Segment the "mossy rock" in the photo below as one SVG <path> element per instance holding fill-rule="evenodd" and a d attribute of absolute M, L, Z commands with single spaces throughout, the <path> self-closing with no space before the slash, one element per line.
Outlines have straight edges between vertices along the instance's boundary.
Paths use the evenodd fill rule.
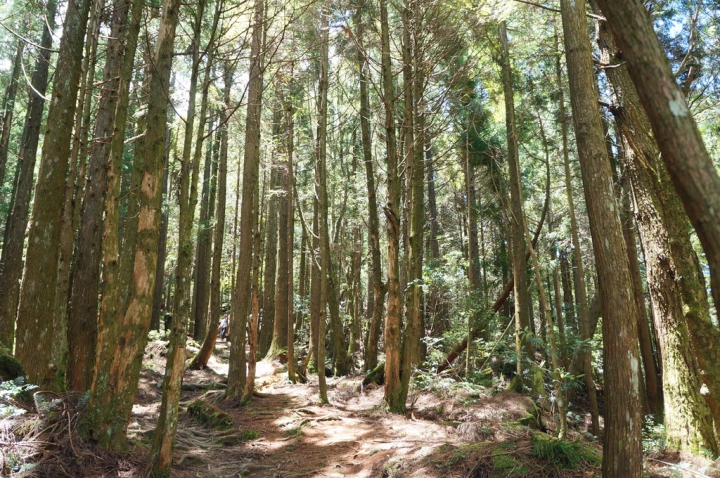
<path fill-rule="evenodd" d="M 383 385 L 385 376 L 385 363 L 383 362 L 378 365 L 371 371 L 367 374 L 362 383 L 363 386 L 366 386 L 372 383 L 379 385 Z"/>
<path fill-rule="evenodd" d="M 232 418 L 225 412 L 221 410 L 216 406 L 199 399 L 191 403 L 188 408 L 188 414 L 200 423 L 214 429 L 221 430 L 232 428 L 233 424 Z"/>
<path fill-rule="evenodd" d="M 25 374 L 24 370 L 20 362 L 12 356 L 7 354 L 0 354 L 0 378 L 4 381 L 13 380 L 21 376 L 24 376 Z"/>

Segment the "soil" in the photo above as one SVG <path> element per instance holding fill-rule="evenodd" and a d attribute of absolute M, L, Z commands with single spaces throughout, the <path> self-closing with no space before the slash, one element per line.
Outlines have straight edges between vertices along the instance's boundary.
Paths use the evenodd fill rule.
<path fill-rule="evenodd" d="M 316 376 L 304 384 L 293 384 L 287 378 L 284 365 L 278 361 L 261 361 L 257 367 L 256 392 L 251 402 L 244 406 L 222 398 L 222 384 L 227 378 L 228 343 L 219 341 L 206 370 L 186 371 L 172 476 L 177 478 L 216 477 L 292 478 L 299 477 L 370 477 L 486 478 L 515 477 L 600 477 L 601 446 L 586 438 L 587 419 L 580 415 L 570 436 L 583 458 L 571 466 L 558 461 L 539 458 L 533 447 L 539 436 L 549 440 L 552 424 L 535 419 L 538 409 L 531 398 L 511 391 L 467 389 L 451 379 L 440 380 L 426 391 L 413 391 L 408 401 L 410 405 L 406 415 L 387 414 L 382 406 L 383 388 L 376 385 L 362 386 L 363 375 L 327 379 L 330 405 L 320 403 Z M 140 477 L 145 474 L 148 448 L 152 440 L 160 402 L 165 360 L 165 342 L 156 341 L 148 344 L 128 434 L 132 446 L 129 454 L 112 456 L 72 439 L 54 445 L 57 465 L 9 475 L 14 476 Z M 706 460 L 666 452 L 647 457 L 646 476 L 661 477 L 707 476 L 720 478 L 720 466 Z M 188 405 L 198 399 L 205 401 L 211 410 L 227 412 L 233 425 L 214 428 L 187 413 Z M 21 418 L 0 420 L 0 437 L 4 455 L 13 430 L 34 419 L 31 412 Z M 72 469 L 73 456 L 84 459 L 83 465 Z M 37 445 L 33 457 L 43 456 L 42 445 Z M 36 433 L 45 444 L 55 439 Z M 67 437 L 70 426 L 57 428 Z M 68 425 L 74 422 L 68 413 Z"/>

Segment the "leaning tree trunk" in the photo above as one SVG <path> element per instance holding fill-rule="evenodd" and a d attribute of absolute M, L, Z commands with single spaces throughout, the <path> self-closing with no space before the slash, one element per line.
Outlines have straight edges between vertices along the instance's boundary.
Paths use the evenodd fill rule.
<path fill-rule="evenodd" d="M 228 139 L 228 117 L 227 113 L 230 109 L 230 92 L 234 70 L 229 63 L 225 63 L 224 70 L 225 81 L 224 92 L 224 103 L 219 115 L 220 129 L 220 147 L 218 171 L 217 214 L 214 232 L 214 239 L 212 265 L 210 285 L 210 301 L 208 313 L 210 326 L 207 331 L 200 351 L 187 367 L 193 369 L 200 369 L 206 366 L 212 354 L 218 335 L 215 326 L 219 321 L 221 310 L 221 265 L 224 239 L 227 178 Z"/>
<path fill-rule="evenodd" d="M 603 472 L 605 478 L 639 478 L 642 474 L 642 466 L 640 386 L 641 374 L 637 345 L 637 310 L 635 306 L 626 248 L 614 192 L 610 164 L 606 149 L 598 106 L 598 97 L 594 77 L 590 39 L 587 31 L 585 0 L 562 0 L 561 4 L 565 49 L 567 60 L 573 118 L 596 262 L 598 272 L 603 314 L 605 401 L 605 426 Z"/>
<path fill-rule="evenodd" d="M 0 277 L 0 343 L 12 349 L 15 336 L 15 323 L 23 264 L 24 237 L 27 226 L 34 172 L 45 100 L 44 96 L 47 86 L 52 43 L 52 31 L 55 26 L 55 17 L 57 6 L 57 0 L 49 0 L 46 9 L 47 21 L 45 25 L 40 43 L 41 49 L 31 81 L 32 88 L 28 89 L 29 101 L 18 154 L 18 170 L 14 196 L 5 229 L 5 236 L 0 263 L 2 263 L 2 273 Z"/>
<path fill-rule="evenodd" d="M 23 281 L 21 286 L 18 313 L 18 329 L 16 347 L 16 356 L 23 365 L 29 382 L 43 384 L 55 374 L 50 370 L 54 336 L 53 311 L 55 307 L 58 258 L 66 179 L 68 170 L 74 117 L 81 70 L 82 54 L 91 0 L 71 0 L 68 4 L 55 73 L 55 77 L 63 80 L 55 82 L 47 120 L 38 179 L 36 186 Z"/>
<path fill-rule="evenodd" d="M 703 246 L 710 268 L 712 294 L 715 303 L 720 305 L 720 177 L 706 149 L 696 123 L 688 107 L 683 92 L 677 83 L 642 0 L 598 0 L 621 49 L 632 81 L 636 85 L 639 98 L 646 112 L 670 177 Z"/>
<path fill-rule="evenodd" d="M 153 472 L 157 475 L 169 475 L 177 429 L 182 378 L 185 370 L 185 348 L 190 316 L 190 302 L 189 275 L 193 252 L 192 231 L 198 192 L 197 187 L 208 104 L 208 93 L 214 60 L 215 40 L 223 2 L 218 0 L 215 5 L 215 13 L 206 50 L 208 54 L 202 91 L 202 97 L 194 155 L 191 165 L 188 157 L 183 157 L 180 197 L 180 207 L 178 249 L 176 269 L 176 288 L 173 311 L 172 327 L 169 338 L 166 367 L 162 388 L 163 392 L 158 421 L 150 454 L 153 458 Z M 196 14 L 196 33 L 200 32 L 203 18 L 204 1 L 199 4 Z M 199 49 L 200 34 L 196 36 L 195 48 Z M 189 126 L 186 130 L 186 134 L 191 134 L 193 128 Z"/>
<path fill-rule="evenodd" d="M 626 68 L 618 60 L 614 41 L 606 26 L 601 24 L 597 27 L 603 62 L 618 66 L 605 71 L 612 89 L 615 114 L 624 139 L 625 171 L 629 178 L 633 192 L 638 228 L 645 253 L 648 285 L 662 357 L 663 374 L 664 418 L 669 446 L 699 455 L 704 448 L 717 454 L 718 444 L 712 419 L 720 420 L 720 415 L 713 416 L 710 406 L 717 403 L 717 387 L 704 396 L 701 392 L 702 377 L 708 370 L 703 362 L 717 370 L 719 357 L 716 346 L 705 349 L 692 342 L 690 328 L 703 327 L 686 318 L 686 310 L 702 314 L 710 323 L 707 305 L 696 300 L 696 292 L 689 292 L 687 285 L 696 287 L 702 283 L 697 280 L 698 273 L 695 267 L 680 267 L 680 263 L 692 263 L 692 247 L 673 246 L 673 243 L 690 245 L 690 236 L 679 198 L 672 188 L 667 170 L 661 162 L 657 144 L 653 139 L 649 121 L 640 104 L 639 97 Z"/>

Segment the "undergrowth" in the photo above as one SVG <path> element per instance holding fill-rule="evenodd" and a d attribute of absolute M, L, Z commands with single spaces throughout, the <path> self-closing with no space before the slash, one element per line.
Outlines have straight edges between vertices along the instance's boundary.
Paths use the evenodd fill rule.
<path fill-rule="evenodd" d="M 538 458 L 545 460 L 554 464 L 560 468 L 567 468 L 572 469 L 582 463 L 586 463 L 595 465 L 601 463 L 601 457 L 598 452 L 581 440 L 570 441 L 562 440 L 540 433 L 533 434 L 533 455 Z"/>

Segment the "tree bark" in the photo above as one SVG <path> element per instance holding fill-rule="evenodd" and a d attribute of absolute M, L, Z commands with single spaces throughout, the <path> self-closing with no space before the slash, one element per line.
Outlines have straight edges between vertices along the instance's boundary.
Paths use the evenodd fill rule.
<path fill-rule="evenodd" d="M 648 288 L 651 295 L 655 325 L 662 355 L 663 375 L 664 418 L 669 445 L 698 455 L 704 448 L 717 454 L 718 444 L 712 419 L 719 420 L 720 415 L 713 417 L 710 407 L 713 403 L 701 394 L 702 376 L 705 372 L 704 359 L 717 368 L 711 361 L 720 359 L 716 348 L 703 349 L 692 343 L 690 328 L 698 326 L 686 319 L 685 310 L 698 310 L 709 320 L 709 311 L 693 296 L 685 297 L 683 283 L 690 282 L 691 286 L 697 286 L 697 269 L 691 267 L 683 270 L 677 262 L 692 262 L 693 253 L 691 246 L 681 251 L 689 256 L 678 255 L 682 246 L 673 248 L 673 243 L 690 245 L 689 231 L 679 198 L 670 185 L 669 175 L 660 160 L 657 145 L 650 134 L 650 123 L 641 106 L 638 95 L 626 68 L 617 59 L 617 52 L 613 39 L 605 25 L 599 24 L 598 35 L 603 61 L 618 66 L 605 72 L 613 92 L 614 112 L 624 137 L 625 171 L 630 181 L 635 202 L 637 223 L 646 259 Z"/>
<path fill-rule="evenodd" d="M 706 149 L 696 123 L 687 105 L 683 91 L 677 83 L 655 31 L 651 20 L 641 0 L 598 0 L 614 34 L 631 78 L 637 89 L 638 95 L 647 115 L 670 178 L 697 233 L 706 255 L 710 269 L 712 294 L 715 303 L 720 305 L 720 177 Z"/>
<path fill-rule="evenodd" d="M 9 81 L 5 91 L 3 102 L 2 128 L 0 136 L 0 186 L 4 183 L 12 124 L 14 113 L 15 102 L 19 77 L 22 65 L 22 57 L 25 44 L 24 40 L 18 39 L 13 63 L 13 67 Z"/>
<path fill-rule="evenodd" d="M 28 94 L 29 100 L 18 156 L 18 170 L 12 207 L 7 220 L 1 258 L 2 270 L 0 277 L 0 343 L 12 349 L 15 336 L 15 324 L 23 265 L 24 236 L 27 227 L 34 172 L 45 100 L 43 96 L 47 88 L 52 42 L 52 31 L 55 26 L 55 17 L 57 6 L 57 0 L 50 0 L 46 8 L 47 22 L 44 27 L 40 44 L 42 48 L 39 53 Z"/>
<path fill-rule="evenodd" d="M 68 3 L 56 69 L 55 76 L 64 80 L 55 82 L 46 125 L 39 173 L 36 186 L 23 281 L 21 287 L 18 311 L 18 329 L 16 347 L 16 356 L 23 365 L 29 382 L 43 384 L 47 382 L 53 345 L 54 328 L 53 319 L 57 288 L 57 273 L 64 192 L 69 163 L 70 147 L 81 69 L 82 54 L 91 0 L 75 0 Z"/>
<path fill-rule="evenodd" d="M 263 87 L 263 54 L 261 50 L 264 27 L 265 0 L 255 0 L 253 17 L 248 90 L 248 98 L 244 153 L 242 204 L 240 226 L 241 232 L 235 293 L 233 299 L 233 319 L 234 323 L 231 327 L 231 348 L 226 398 L 239 399 L 245 385 L 246 375 L 245 338 L 248 309 L 250 304 L 250 282 L 253 248 L 253 239 L 250 233 L 252 226 L 253 200 L 258 195 L 260 151 L 260 129 Z"/>
<path fill-rule="evenodd" d="M 81 392 L 89 389 L 92 379 L 96 345 L 98 306 L 98 294 L 100 286 L 100 262 L 102 253 L 103 214 L 107 179 L 106 172 L 110 154 L 110 138 L 113 132 L 118 99 L 119 85 L 128 26 L 128 15 L 131 3 L 127 0 L 114 0 L 110 37 L 106 51 L 106 61 L 103 74 L 103 81 L 90 150 L 89 173 L 82 202 L 82 209 L 76 249 L 68 323 L 68 339 L 69 357 L 66 381 L 70 390 Z"/>
<path fill-rule="evenodd" d="M 526 252 L 527 246 L 524 231 L 524 222 L 523 201 L 520 175 L 518 149 L 514 106 L 513 91 L 506 25 L 504 21 L 500 25 L 500 40 L 502 47 L 502 77 L 504 93 L 508 152 L 508 167 L 510 187 L 510 202 L 512 241 L 515 313 L 515 335 L 516 351 L 518 356 L 517 365 L 517 375 L 523 382 L 528 383 L 523 377 L 523 360 L 519 359 L 524 354 L 524 359 L 532 362 L 534 358 L 534 351 L 532 345 L 524 338 L 526 331 L 530 326 L 529 310 L 530 306 L 527 291 L 527 269 Z"/>
<path fill-rule="evenodd" d="M 365 32 L 365 26 L 363 20 L 363 6 L 357 5 L 354 13 L 357 32 L 356 36 L 358 40 L 358 57 L 360 96 L 360 121 L 363 157 L 365 168 L 368 199 L 368 221 L 372 284 L 372 308 L 364 359 L 364 367 L 366 371 L 372 370 L 377 366 L 378 344 L 381 335 L 385 294 L 386 290 L 382 280 L 382 271 L 377 194 L 375 183 L 374 161 L 372 155 L 372 136 L 370 124 L 370 112 L 368 88 L 368 59 L 363 43 Z"/>
<path fill-rule="evenodd" d="M 112 140 L 107 182 L 108 192 L 105 204 L 105 232 L 103 240 L 103 269 L 102 298 L 98 328 L 98 350 L 84 425 L 86 436 L 97 441 L 100 446 L 113 449 L 127 449 L 126 432 L 137 388 L 143 353 L 151 318 L 162 201 L 162 176 L 168 103 L 166 93 L 169 83 L 179 5 L 178 0 L 167 0 L 163 6 L 163 12 L 153 64 L 154 68 L 150 78 L 147 112 L 147 130 L 141 155 L 136 155 L 134 167 L 143 180 L 138 193 L 138 227 L 134 232 L 133 249 L 125 251 L 133 256 L 134 274 L 124 276 L 119 259 L 119 210 L 122 155 L 131 79 L 144 2 L 134 2 L 121 77 L 118 108 Z"/>
<path fill-rule="evenodd" d="M 587 31 L 585 4 L 584 0 L 562 0 L 561 4 L 565 49 L 567 60 L 573 118 L 596 262 L 598 271 L 603 316 L 605 399 L 605 424 L 603 478 L 619 477 L 630 478 L 642 476 L 642 452 L 641 441 L 642 421 L 640 401 L 640 368 L 637 345 L 637 310 L 635 306 L 626 248 L 614 192 L 609 159 L 607 155 L 598 107 L 598 100 L 593 71 L 590 41 Z"/>

